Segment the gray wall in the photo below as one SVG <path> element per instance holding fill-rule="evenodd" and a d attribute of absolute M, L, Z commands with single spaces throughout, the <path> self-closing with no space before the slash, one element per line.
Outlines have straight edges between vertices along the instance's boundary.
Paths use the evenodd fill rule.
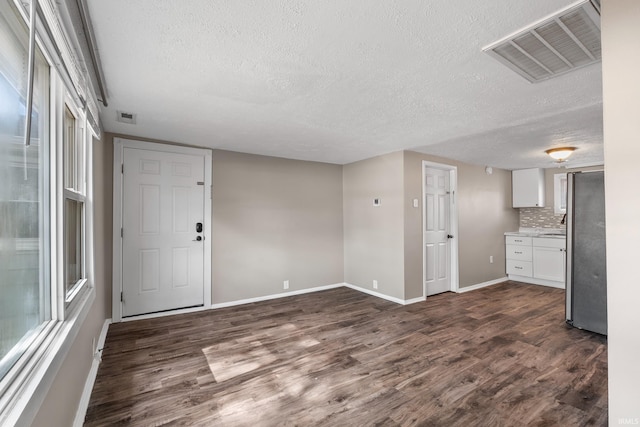
<path fill-rule="evenodd" d="M 402 152 L 397 152 L 345 165 L 343 170 L 344 212 L 344 258 L 345 262 L 344 281 L 350 284 L 397 298 L 404 299 L 404 260 L 403 165 L 404 161 Z M 381 206 L 373 207 L 373 198 L 381 198 Z M 374 279 L 378 281 L 378 289 L 374 290 L 372 284 Z"/>
<path fill-rule="evenodd" d="M 403 205 L 407 207 L 405 211 L 405 257 L 406 299 L 422 296 L 422 229 L 421 225 L 422 209 L 409 208 L 414 198 L 422 199 L 422 161 L 425 160 L 457 167 L 458 189 L 457 199 L 458 207 L 459 288 L 505 277 L 505 257 L 504 232 L 517 230 L 519 218 L 517 210 L 511 207 L 511 172 L 493 167 L 493 174 L 487 176 L 484 166 L 478 166 L 408 151 L 404 155 L 405 185 L 405 194 Z M 494 264 L 489 263 L 489 255 L 494 256 Z"/>
<path fill-rule="evenodd" d="M 603 84 L 604 136 L 606 212 L 608 335 L 608 358 L 609 422 L 611 426 L 626 423 L 637 423 L 640 419 L 640 374 L 638 329 L 640 324 L 640 288 L 637 284 L 640 234 L 640 193 L 637 189 L 637 184 L 640 180 L 640 168 L 638 162 L 640 151 L 638 140 L 640 133 L 640 81 L 637 74 L 640 68 L 640 4 L 637 0 L 602 0 L 602 39 L 603 57 L 602 62 Z"/>
<path fill-rule="evenodd" d="M 342 167 L 338 165 L 291 160 L 215 150 L 213 156 L 213 184 L 214 188 L 213 209 L 213 302 L 218 303 L 283 293 L 283 280 L 290 280 L 290 291 L 332 284 L 342 283 L 344 266 L 342 216 Z"/>
<path fill-rule="evenodd" d="M 111 306 L 112 238 L 112 177 L 113 145 L 107 137 L 102 141 L 94 141 L 93 154 L 94 228 L 94 247 L 95 261 L 94 265 L 96 298 L 74 342 L 36 416 L 32 425 L 45 427 L 54 426 L 71 426 L 75 417 L 81 395 L 93 360 L 92 348 L 92 340 L 98 338 L 105 319 L 110 317 Z"/>

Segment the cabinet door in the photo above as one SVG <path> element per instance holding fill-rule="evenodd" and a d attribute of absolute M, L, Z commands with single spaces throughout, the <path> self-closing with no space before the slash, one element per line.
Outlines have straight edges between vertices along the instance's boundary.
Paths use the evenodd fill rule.
<path fill-rule="evenodd" d="M 512 205 L 514 208 L 525 207 L 545 207 L 544 170 L 538 168 L 530 169 L 516 170 L 512 171 Z"/>
<path fill-rule="evenodd" d="M 533 277 L 535 278 L 561 282 L 565 282 L 565 256 L 566 252 L 562 248 L 533 247 Z"/>

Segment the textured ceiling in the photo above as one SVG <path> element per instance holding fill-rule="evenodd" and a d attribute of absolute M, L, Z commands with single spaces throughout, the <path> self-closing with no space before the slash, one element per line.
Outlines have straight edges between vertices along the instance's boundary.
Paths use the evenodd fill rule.
<path fill-rule="evenodd" d="M 547 148 L 568 143 L 577 147 L 571 164 L 603 162 L 601 64 L 597 64 L 543 83 L 531 84 L 482 52 L 481 48 L 572 3 L 566 0 L 458 1 L 397 0 L 373 2 L 366 0 L 309 2 L 301 0 L 241 1 L 179 0 L 87 0 L 107 84 L 109 107 L 102 110 L 102 120 L 107 131 L 234 151 L 343 164 L 398 150 L 411 149 L 469 162 L 510 169 L 553 166 L 542 152 Z M 117 109 L 138 114 L 136 126 L 115 122 Z"/>

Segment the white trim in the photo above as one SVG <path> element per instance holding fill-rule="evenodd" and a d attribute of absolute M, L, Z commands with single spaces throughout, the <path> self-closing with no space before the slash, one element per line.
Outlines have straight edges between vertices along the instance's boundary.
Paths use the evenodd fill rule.
<path fill-rule="evenodd" d="M 426 215 L 426 209 L 424 201 L 425 189 L 425 168 L 431 168 L 443 170 L 448 170 L 450 179 L 449 186 L 449 190 L 451 194 L 450 201 L 450 209 L 449 213 L 450 219 L 450 233 L 454 236 L 450 241 L 450 286 L 449 290 L 452 292 L 458 292 L 459 288 L 459 284 L 458 231 L 457 186 L 457 166 L 423 160 L 421 174 L 422 180 L 421 187 L 422 213 L 420 231 L 422 234 L 422 279 L 423 297 L 427 299 L 426 282 L 425 247 L 424 226 Z"/>
<path fill-rule="evenodd" d="M 86 380 L 82 395 L 81 396 L 76 414 L 73 424 L 74 427 L 81 427 L 83 426 L 90 399 L 97 375 L 99 365 L 101 361 L 102 352 L 106 338 L 109 326 L 111 323 L 111 319 L 105 319 L 98 341 L 94 350 L 94 355 L 92 364 Z"/>
<path fill-rule="evenodd" d="M 136 316 L 125 317 L 120 321 L 125 322 L 164 317 L 173 315 L 191 313 L 215 309 L 223 308 L 264 301 L 298 295 L 333 289 L 345 286 L 342 282 L 338 284 L 335 284 L 322 286 L 276 294 L 233 301 L 215 304 L 213 304 L 208 307 L 197 307 L 166 311 Z"/>
<path fill-rule="evenodd" d="M 363 294 L 367 294 L 376 297 L 402 305 L 412 304 L 419 301 L 425 301 L 425 297 L 414 298 L 410 300 L 405 300 L 380 293 L 372 290 L 348 283 L 345 283 L 344 286 L 355 291 L 362 292 Z"/>
<path fill-rule="evenodd" d="M 472 285 L 458 288 L 457 292 L 462 293 L 479 289 L 508 281 L 510 279 L 507 277 L 504 277 L 500 278 Z"/>
<path fill-rule="evenodd" d="M 151 313 L 133 316 L 123 317 L 121 318 L 120 322 L 127 322 L 141 320 L 158 318 L 181 314 L 184 314 L 210 310 L 212 307 L 197 306 L 197 307 L 184 308 L 180 309 L 161 311 L 162 312 Z"/>
<path fill-rule="evenodd" d="M 198 148 L 149 142 L 120 138 L 114 138 L 113 186 L 113 273 L 112 296 L 112 322 L 119 322 L 123 320 L 122 313 L 122 305 L 120 301 L 120 294 L 122 290 L 122 240 L 120 232 L 122 225 L 122 215 L 123 179 L 121 171 L 123 161 L 124 149 L 129 148 L 202 156 L 205 162 L 204 179 L 204 246 L 203 307 L 173 311 L 167 314 L 204 310 L 211 308 L 212 294 L 212 197 L 212 149 Z M 166 313 L 148 315 L 155 318 L 166 314 Z M 136 320 L 143 317 L 135 316 Z"/>
<path fill-rule="evenodd" d="M 120 321 L 127 322 L 139 320 L 156 318 L 188 313 L 224 308 L 265 301 L 316 292 L 345 287 L 364 293 L 402 305 L 407 305 L 425 301 L 426 297 L 419 297 L 407 300 L 404 300 L 373 291 L 354 285 L 345 283 L 327 285 L 269 295 L 213 304 L 209 307 L 198 307 L 167 311 L 136 316 L 126 317 Z"/>
<path fill-rule="evenodd" d="M 304 289 L 258 297 L 239 300 L 228 302 L 213 304 L 212 308 L 216 309 L 264 301 L 298 295 L 317 292 L 342 287 L 346 285 L 344 283 L 334 284 Z"/>
<path fill-rule="evenodd" d="M 510 280 L 530 284 L 546 286 L 561 289 L 565 289 L 565 282 L 557 282 L 543 279 L 539 279 L 531 277 L 514 275 L 509 274 L 508 279 Z"/>
<path fill-rule="evenodd" d="M 408 305 L 420 302 L 422 302 L 426 301 L 426 297 L 424 296 L 420 296 L 422 297 L 417 297 L 412 299 L 406 300 L 404 300 L 403 305 Z"/>
<path fill-rule="evenodd" d="M 31 425 L 44 400 L 48 393 L 54 380 L 70 349 L 74 343 L 78 333 L 95 301 L 95 290 L 90 290 L 80 304 L 79 310 L 75 310 L 68 320 L 57 323 L 42 345 L 37 350 L 25 368 L 21 370 L 19 377 L 15 379 L 5 395 L 10 398 L 7 406 L 0 414 L 0 425 Z"/>

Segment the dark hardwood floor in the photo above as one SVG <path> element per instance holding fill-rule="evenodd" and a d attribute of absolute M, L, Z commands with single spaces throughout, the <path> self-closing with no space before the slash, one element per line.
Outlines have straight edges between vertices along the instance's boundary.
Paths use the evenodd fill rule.
<path fill-rule="evenodd" d="M 564 291 L 545 287 L 508 282 L 463 294 L 446 293 L 429 298 L 427 302 L 401 306 L 345 288 L 210 311 L 111 325 L 85 422 L 87 426 L 135 425 L 216 426 L 411 426 L 512 426 L 519 425 L 562 426 L 607 425 L 607 360 L 606 337 L 567 327 L 564 322 Z"/>

